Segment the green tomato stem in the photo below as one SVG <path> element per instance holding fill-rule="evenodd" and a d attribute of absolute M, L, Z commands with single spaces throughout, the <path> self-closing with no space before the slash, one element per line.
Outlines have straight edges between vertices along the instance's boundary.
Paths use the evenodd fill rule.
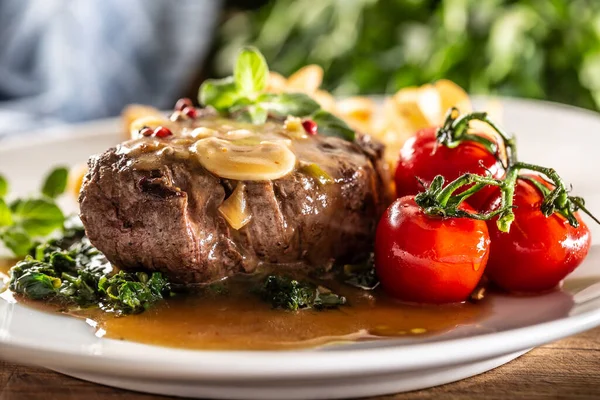
<path fill-rule="evenodd" d="M 600 225 L 600 221 L 585 208 L 583 199 L 569 196 L 565 183 L 554 169 L 527 163 L 516 162 L 507 169 L 506 177 L 502 180 L 495 179 L 488 176 L 481 176 L 474 174 L 465 174 L 444 186 L 443 177 L 439 176 L 435 178 L 429 188 L 424 192 L 416 196 L 415 201 L 427 214 L 448 217 L 465 217 L 480 220 L 487 220 L 498 216 L 497 224 L 499 231 L 508 232 L 515 217 L 513 210 L 513 200 L 516 186 L 520 171 L 525 170 L 535 171 L 553 183 L 555 189 L 549 189 L 529 178 L 523 178 L 533 182 L 536 187 L 540 190 L 544 197 L 540 210 L 547 217 L 555 213 L 562 215 L 574 227 L 579 226 L 579 222 L 574 213 L 581 210 L 592 217 Z M 458 208 L 460 204 L 472 195 L 488 186 L 498 187 L 501 192 L 501 204 L 495 211 L 483 212 L 469 212 Z M 469 185 L 473 186 L 465 189 Z"/>
<path fill-rule="evenodd" d="M 482 136 L 468 133 L 470 122 L 476 120 L 481 121 L 489 125 L 496 133 L 500 137 L 506 152 L 506 168 L 510 167 L 517 159 L 516 141 L 513 135 L 508 134 L 493 121 L 491 120 L 486 112 L 473 112 L 468 114 L 460 115 L 459 110 L 453 106 L 448 112 L 444 123 L 442 127 L 438 129 L 437 136 L 440 143 L 451 148 L 458 146 L 462 141 L 473 141 L 481 144 L 493 155 L 498 155 L 498 147 L 495 142 Z"/>

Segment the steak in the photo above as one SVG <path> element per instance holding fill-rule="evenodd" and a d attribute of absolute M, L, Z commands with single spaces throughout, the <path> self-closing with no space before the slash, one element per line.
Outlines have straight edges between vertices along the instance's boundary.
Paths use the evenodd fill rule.
<path fill-rule="evenodd" d="M 172 127 L 176 135 L 165 140 L 144 137 L 126 142 L 90 159 L 80 196 L 81 217 L 90 241 L 115 265 L 124 270 L 142 269 L 162 272 L 175 283 L 185 284 L 208 283 L 240 273 L 250 273 L 267 264 L 274 268 L 301 268 L 309 271 L 329 269 L 334 262 L 347 263 L 359 260 L 372 251 L 375 228 L 379 218 L 389 203 L 389 184 L 383 156 L 383 146 L 369 137 L 358 134 L 354 142 L 318 135 L 307 138 L 298 157 L 298 165 L 314 162 L 333 179 L 325 183 L 299 167 L 275 180 L 244 180 L 243 193 L 251 220 L 238 230 L 232 228 L 218 209 L 241 182 L 221 177 L 205 168 L 180 142 L 190 144 L 189 132 L 192 128 L 203 125 L 201 120 L 192 127 Z M 207 118 L 213 128 L 217 125 L 231 129 L 235 122 Z M 271 131 L 278 123 L 269 122 Z"/>

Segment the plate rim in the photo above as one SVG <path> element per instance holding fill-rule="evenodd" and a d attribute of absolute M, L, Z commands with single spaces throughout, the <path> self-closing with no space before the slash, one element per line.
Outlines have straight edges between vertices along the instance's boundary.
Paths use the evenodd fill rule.
<path fill-rule="evenodd" d="M 345 376 L 387 373 L 449 366 L 487 359 L 535 347 L 600 325 L 600 307 L 576 315 L 538 324 L 468 337 L 369 349 L 356 349 L 328 351 L 295 350 L 273 351 L 189 350 L 126 342 L 134 350 L 124 354 L 117 349 L 111 350 L 104 349 L 95 353 L 72 349 L 63 350 L 47 348 L 34 344 L 8 340 L 0 336 L 0 349 L 11 349 L 36 358 L 57 359 L 64 366 L 65 356 L 70 358 L 90 372 L 103 372 L 110 370 L 111 374 L 185 380 L 200 379 L 212 379 L 227 380 L 232 378 L 257 380 L 270 379 L 327 379 L 341 375 Z M 295 362 L 282 362 L 282 356 L 293 360 Z M 508 340 L 517 335 L 521 340 Z M 100 339 L 118 343 L 119 341 L 111 339 Z M 466 347 L 477 350 L 465 352 Z M 355 358 L 361 359 L 360 363 L 353 362 Z M 160 359 L 160 368 L 155 364 Z M 55 363 L 42 364 L 50 366 Z"/>

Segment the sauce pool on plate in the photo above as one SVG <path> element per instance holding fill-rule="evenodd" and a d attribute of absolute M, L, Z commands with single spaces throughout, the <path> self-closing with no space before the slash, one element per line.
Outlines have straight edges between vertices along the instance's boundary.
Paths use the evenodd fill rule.
<path fill-rule="evenodd" d="M 189 349 L 224 350 L 278 350 L 311 348 L 331 344 L 396 337 L 405 337 L 426 335 L 448 331 L 460 325 L 475 323 L 488 313 L 489 307 L 485 301 L 475 304 L 469 303 L 440 306 L 427 306 L 402 304 L 389 298 L 379 291 L 368 292 L 331 281 L 336 292 L 346 296 L 348 304 L 337 309 L 319 311 L 315 310 L 286 311 L 273 309 L 248 290 L 247 286 L 231 282 L 226 294 L 181 294 L 163 301 L 141 314 L 119 317 L 96 308 L 88 309 L 61 309 L 57 306 L 40 302 L 30 301 L 18 295 L 13 295 L 17 302 L 48 312 L 62 312 L 83 319 L 95 329 L 96 336 L 162 346 Z"/>

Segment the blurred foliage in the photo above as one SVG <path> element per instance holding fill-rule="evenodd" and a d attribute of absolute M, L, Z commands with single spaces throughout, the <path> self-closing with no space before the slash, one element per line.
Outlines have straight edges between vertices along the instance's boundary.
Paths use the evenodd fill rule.
<path fill-rule="evenodd" d="M 278 0 L 268 4 L 258 10 L 234 13 L 222 26 L 214 70 L 215 75 L 228 75 L 237 51 L 242 44 L 254 44 L 264 53 L 272 69 L 286 75 L 309 63 L 320 64 L 325 70 L 325 88 L 341 94 L 394 92 L 402 87 L 426 83 L 442 78 L 451 79 L 472 93 L 505 95 L 547 99 L 594 109 L 600 109 L 600 0 L 318 0 Z"/>

